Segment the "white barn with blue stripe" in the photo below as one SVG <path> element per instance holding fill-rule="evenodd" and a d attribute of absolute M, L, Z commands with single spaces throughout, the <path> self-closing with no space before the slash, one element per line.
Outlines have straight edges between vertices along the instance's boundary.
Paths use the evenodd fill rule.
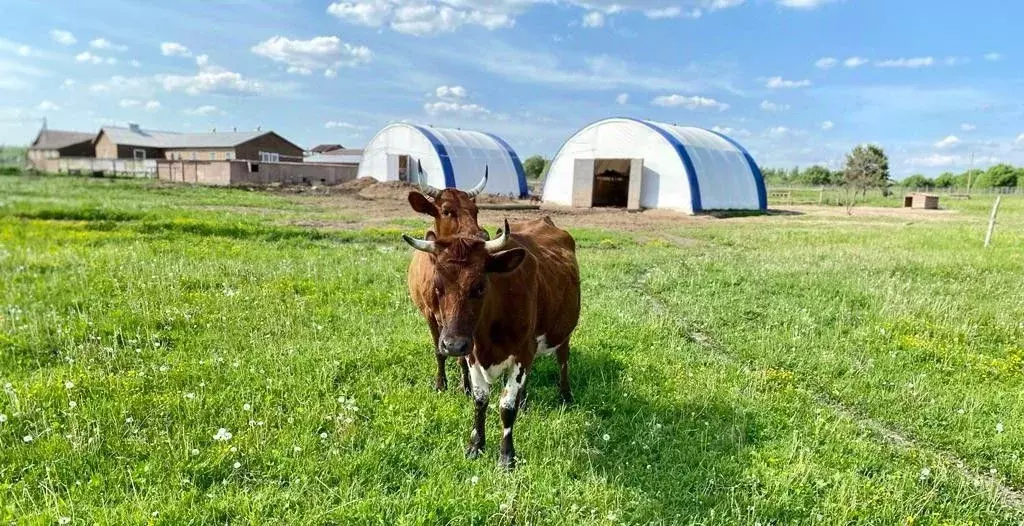
<path fill-rule="evenodd" d="M 591 187 L 586 174 L 580 174 L 577 166 L 587 166 L 587 162 L 609 159 L 642 160 L 642 177 L 636 182 L 634 174 L 630 174 L 631 194 L 636 187 L 640 208 L 669 208 L 692 214 L 713 210 L 767 210 L 767 196 L 763 177 L 755 161 L 741 145 L 723 134 L 702 128 L 677 126 L 658 122 L 626 118 L 610 118 L 593 123 L 580 130 L 564 143 L 552 161 L 544 183 L 543 200 L 548 203 L 580 207 L 581 196 L 584 202 Z"/>
<path fill-rule="evenodd" d="M 505 140 L 496 135 L 477 131 L 430 127 L 406 123 L 395 123 L 382 128 L 365 147 L 357 177 L 371 177 L 380 181 L 397 181 L 420 182 L 416 165 L 422 166 L 423 182 L 437 188 L 451 188 L 470 189 L 478 184 L 486 168 L 490 172 L 484 193 L 526 197 L 528 193 L 525 172 L 517 154 Z"/>

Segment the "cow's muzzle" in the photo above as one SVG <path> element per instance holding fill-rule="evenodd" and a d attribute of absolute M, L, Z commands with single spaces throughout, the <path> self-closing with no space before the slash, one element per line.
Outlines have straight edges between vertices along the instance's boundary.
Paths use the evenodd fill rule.
<path fill-rule="evenodd" d="M 444 355 L 452 357 L 458 357 L 467 356 L 470 352 L 472 348 L 472 342 L 471 338 L 444 336 L 439 340 L 439 352 Z"/>

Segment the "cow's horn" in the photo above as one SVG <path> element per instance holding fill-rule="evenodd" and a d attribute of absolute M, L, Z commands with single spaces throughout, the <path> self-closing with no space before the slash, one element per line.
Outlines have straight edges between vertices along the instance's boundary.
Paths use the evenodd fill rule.
<path fill-rule="evenodd" d="M 436 246 L 434 241 L 415 239 L 403 233 L 402 237 L 408 244 L 417 250 L 429 253 L 436 253 Z"/>
<path fill-rule="evenodd" d="M 424 180 L 421 162 L 418 159 L 417 163 L 418 173 L 418 180 L 421 193 L 422 193 L 434 199 L 438 198 L 441 192 L 442 191 L 424 183 Z"/>
<path fill-rule="evenodd" d="M 501 251 L 508 247 L 510 236 L 509 237 L 510 232 L 507 217 L 504 221 L 504 227 L 500 236 L 495 239 L 491 240 L 485 242 L 485 248 L 490 255 Z"/>
<path fill-rule="evenodd" d="M 474 198 L 481 193 L 486 185 L 488 178 L 489 167 L 485 165 L 485 173 L 481 181 L 474 187 L 466 192 L 470 198 Z"/>

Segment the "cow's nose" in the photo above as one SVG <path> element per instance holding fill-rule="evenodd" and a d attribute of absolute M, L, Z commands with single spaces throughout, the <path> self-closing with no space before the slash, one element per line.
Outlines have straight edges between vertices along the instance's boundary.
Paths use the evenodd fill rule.
<path fill-rule="evenodd" d="M 447 355 L 452 356 L 464 356 L 468 354 L 470 349 L 470 341 L 468 338 L 458 337 L 446 337 L 442 339 L 442 352 Z"/>

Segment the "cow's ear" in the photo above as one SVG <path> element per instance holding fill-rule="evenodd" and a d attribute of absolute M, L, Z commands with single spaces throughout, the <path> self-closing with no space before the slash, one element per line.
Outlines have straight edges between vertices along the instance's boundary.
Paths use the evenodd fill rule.
<path fill-rule="evenodd" d="M 486 272 L 491 273 L 505 273 L 510 272 L 518 268 L 525 258 L 526 252 L 523 248 L 513 248 L 508 250 L 502 251 L 488 256 L 485 268 Z"/>
<path fill-rule="evenodd" d="M 408 196 L 408 200 L 412 208 L 417 212 L 437 218 L 439 214 L 436 205 L 420 192 L 415 191 L 411 191 Z"/>

